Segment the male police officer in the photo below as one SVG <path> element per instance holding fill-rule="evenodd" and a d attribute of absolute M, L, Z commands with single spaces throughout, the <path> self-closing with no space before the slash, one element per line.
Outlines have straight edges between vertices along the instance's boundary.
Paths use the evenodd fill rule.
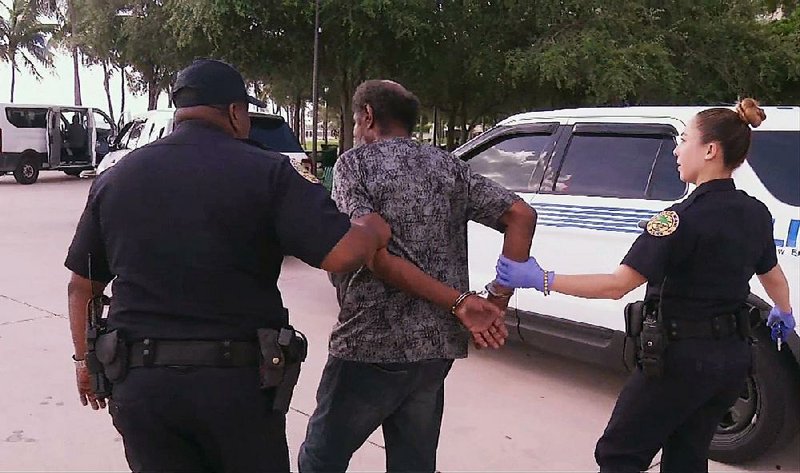
<path fill-rule="evenodd" d="M 263 359 L 256 330 L 285 328 L 289 322 L 276 284 L 284 255 L 293 255 L 313 266 L 334 272 L 349 271 L 368 263 L 377 249 L 388 244 L 389 226 L 375 214 L 352 222 L 338 211 L 323 187 L 301 177 L 285 157 L 242 142 L 250 134 L 248 103 L 264 105 L 247 95 L 242 76 L 227 63 L 199 59 L 178 74 L 174 90 L 176 130 L 169 136 L 132 152 L 128 158 L 94 181 L 65 264 L 73 272 L 69 287 L 69 308 L 80 400 L 96 409 L 106 406 L 104 399 L 95 397 L 83 359 L 86 355 L 87 302 L 114 279 L 108 328 L 123 341 L 104 354 L 97 350 L 114 385 L 109 408 L 115 426 L 122 435 L 128 462 L 133 471 L 289 471 L 284 412 L 273 409 L 274 389 L 260 389 L 259 362 Z"/>

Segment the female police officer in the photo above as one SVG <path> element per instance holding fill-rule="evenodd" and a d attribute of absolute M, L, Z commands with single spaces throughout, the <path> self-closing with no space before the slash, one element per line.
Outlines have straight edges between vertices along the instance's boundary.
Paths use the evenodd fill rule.
<path fill-rule="evenodd" d="M 663 375 L 649 376 L 654 370 L 636 370 L 622 390 L 611 418 L 594 454 L 602 471 L 645 471 L 659 449 L 663 449 L 661 470 L 678 472 L 707 471 L 707 454 L 717 423 L 736 399 L 751 366 L 750 348 L 736 319 L 749 293 L 748 282 L 755 272 L 775 305 L 768 319 L 774 338 L 784 337 L 794 326 L 787 281 L 778 263 L 773 239 L 771 214 L 761 202 L 736 189 L 731 174 L 744 161 L 751 139 L 750 126 L 757 127 L 767 117 L 752 98 L 743 100 L 735 110 L 716 108 L 699 112 L 688 125 L 675 152 L 681 180 L 698 185 L 688 198 L 653 217 L 640 237 L 634 243 L 620 265 L 612 274 L 561 275 L 542 270 L 534 258 L 520 264 L 502 257 L 498 263 L 498 283 L 511 287 L 533 287 L 547 295 L 551 291 L 586 298 L 620 298 L 647 281 L 649 307 L 658 308 L 663 329 L 656 327 L 656 333 L 664 333 L 669 341 L 662 357 Z"/>

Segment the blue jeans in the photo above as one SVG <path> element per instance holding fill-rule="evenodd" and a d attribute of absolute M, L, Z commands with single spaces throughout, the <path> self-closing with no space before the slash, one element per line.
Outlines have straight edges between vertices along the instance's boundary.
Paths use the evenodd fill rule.
<path fill-rule="evenodd" d="M 383 427 L 386 451 L 386 468 L 387 472 L 410 471 L 435 471 L 437 450 L 444 403 L 444 380 L 454 361 L 441 359 L 407 363 L 365 363 L 342 360 L 329 355 L 317 393 L 317 407 L 309 422 L 305 440 L 299 451 L 299 470 L 306 473 L 319 472 L 345 472 L 353 454 L 379 426 Z"/>

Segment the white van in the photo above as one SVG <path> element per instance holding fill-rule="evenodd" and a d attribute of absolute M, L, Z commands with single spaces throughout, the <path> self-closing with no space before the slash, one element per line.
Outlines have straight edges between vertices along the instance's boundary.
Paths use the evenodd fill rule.
<path fill-rule="evenodd" d="M 641 231 L 638 223 L 688 195 L 693 189 L 679 180 L 673 149 L 686 124 L 702 107 L 628 107 L 624 108 L 592 108 L 526 113 L 510 117 L 454 151 L 476 171 L 517 192 L 538 211 L 538 222 L 532 249 L 542 267 L 562 273 L 606 273 L 617 266 Z M 798 327 L 778 352 L 761 320 L 754 321 L 758 369 L 742 388 L 740 399 L 721 422 L 711 448 L 711 459 L 735 464 L 755 457 L 771 446 L 792 439 L 798 425 L 800 406 L 800 340 Z M 510 303 L 509 324 L 524 341 L 548 351 L 620 369 L 627 369 L 624 354 L 633 348 L 625 345 L 623 310 L 627 303 L 644 298 L 644 287 L 619 300 L 591 300 L 552 293 L 546 298 L 534 290 L 517 290 Z M 800 107 L 764 107 L 768 119 L 754 131 L 748 160 L 733 174 L 737 186 L 766 204 L 774 217 L 774 236 L 779 261 L 789 281 L 793 306 L 800 307 L 800 252 L 797 245 L 800 226 Z M 470 277 L 474 290 L 493 279 L 498 249 L 502 247 L 502 235 L 472 223 L 468 228 Z M 763 288 L 756 277 L 751 282 L 751 302 L 760 308 L 764 319 L 771 308 Z"/>
<path fill-rule="evenodd" d="M 108 151 L 108 141 L 115 129 L 112 121 L 108 115 L 98 109 L 88 107 L 44 105 L 0 104 L 0 175 L 11 172 L 19 184 L 34 184 L 38 178 L 40 170 L 58 170 L 77 177 L 82 171 L 93 169 Z"/>
<path fill-rule="evenodd" d="M 139 148 L 171 133 L 173 129 L 173 117 L 176 110 L 152 110 L 135 117 L 121 128 L 120 132 L 112 144 L 112 152 L 107 155 L 98 166 L 97 173 L 101 173 L 113 166 L 133 150 Z M 308 157 L 285 121 L 281 116 L 250 112 L 251 122 L 251 129 L 250 138 L 271 150 L 276 151 L 289 157 L 294 165 L 299 169 L 300 163 Z"/>

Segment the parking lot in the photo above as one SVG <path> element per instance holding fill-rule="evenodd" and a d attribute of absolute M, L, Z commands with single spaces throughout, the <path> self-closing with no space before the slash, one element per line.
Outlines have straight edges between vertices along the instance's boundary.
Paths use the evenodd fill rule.
<path fill-rule="evenodd" d="M 72 350 L 67 321 L 66 283 L 68 276 L 63 261 L 91 182 L 48 171 L 32 186 L 17 185 L 11 176 L 0 176 L 0 360 L 0 386 L 0 471 L 123 471 L 127 469 L 121 441 L 106 412 L 95 412 L 79 405 L 70 357 Z M 594 446 L 608 419 L 625 376 L 547 354 L 514 341 L 500 351 L 473 352 L 469 359 L 456 362 L 446 384 L 446 403 L 437 467 L 443 471 L 593 471 L 596 467 L 593 457 Z M 288 434 L 293 463 L 309 416 L 315 407 L 314 395 L 326 355 L 327 336 L 337 314 L 335 294 L 324 273 L 292 259 L 286 260 L 280 286 L 294 325 L 307 333 L 311 346 L 288 418 Z M 785 448 L 769 452 L 753 464 L 733 466 L 711 463 L 711 471 L 800 471 L 800 438 L 796 438 Z M 378 431 L 356 454 L 350 466 L 353 471 L 384 471 L 382 437 Z"/>

